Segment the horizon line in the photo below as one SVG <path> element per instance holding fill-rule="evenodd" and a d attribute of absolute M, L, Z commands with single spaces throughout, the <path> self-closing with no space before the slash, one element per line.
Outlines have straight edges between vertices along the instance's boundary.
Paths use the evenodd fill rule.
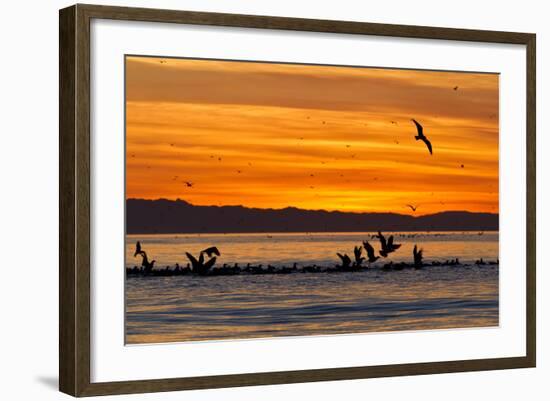
<path fill-rule="evenodd" d="M 126 201 L 148 201 L 153 202 L 158 201 L 179 202 L 183 202 L 194 207 L 215 207 L 219 208 L 226 207 L 240 207 L 245 209 L 258 210 L 269 210 L 280 211 L 288 209 L 292 209 L 304 211 L 334 213 L 359 214 L 391 214 L 403 216 L 413 217 L 415 218 L 435 215 L 445 213 L 459 213 L 482 214 L 499 216 L 499 213 L 481 211 L 459 210 L 446 210 L 432 213 L 420 214 L 409 214 L 397 212 L 385 211 L 387 212 L 373 211 L 349 211 L 334 209 L 336 210 L 318 209 L 308 209 L 296 207 L 291 205 L 284 207 L 277 208 L 275 207 L 262 208 L 256 207 L 252 207 L 239 204 L 215 205 L 200 205 L 194 204 L 184 199 L 178 198 L 175 199 L 163 198 L 150 199 L 146 198 L 126 198 Z"/>

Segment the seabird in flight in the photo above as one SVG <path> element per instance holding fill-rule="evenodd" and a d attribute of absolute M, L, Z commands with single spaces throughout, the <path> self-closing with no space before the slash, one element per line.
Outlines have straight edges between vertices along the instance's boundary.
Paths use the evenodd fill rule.
<path fill-rule="evenodd" d="M 416 126 L 418 134 L 415 138 L 418 142 L 418 140 L 422 140 L 424 142 L 428 149 L 431 155 L 433 154 L 432 150 L 432 146 L 431 143 L 424 134 L 422 125 L 419 123 L 414 119 L 412 119 L 413 122 Z"/>
<path fill-rule="evenodd" d="M 364 247 L 367 253 L 369 263 L 373 263 L 380 258 L 379 256 L 375 256 L 375 251 L 373 247 L 368 241 L 364 241 L 363 244 Z"/>
<path fill-rule="evenodd" d="M 143 253 L 142 252 L 140 241 L 137 241 L 134 256 L 135 257 L 139 254 Z"/>

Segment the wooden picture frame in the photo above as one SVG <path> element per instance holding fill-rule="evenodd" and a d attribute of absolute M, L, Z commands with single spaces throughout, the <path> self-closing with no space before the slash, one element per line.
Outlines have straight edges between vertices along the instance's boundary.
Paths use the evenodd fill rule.
<path fill-rule="evenodd" d="M 352 22 L 180 11 L 86 5 L 76 5 L 61 10 L 59 19 L 60 35 L 60 116 L 60 201 L 59 206 L 60 214 L 59 367 L 59 387 L 62 392 L 75 396 L 93 396 L 97 395 L 167 391 L 351 379 L 534 367 L 536 362 L 535 255 L 535 123 L 536 119 L 535 88 L 535 58 L 536 38 L 534 34 Z M 90 80 L 90 21 L 94 18 L 116 20 L 158 22 L 234 27 L 400 37 L 526 45 L 527 97 L 527 163 L 526 292 L 526 355 L 522 357 L 484 359 L 374 366 L 242 374 L 163 379 L 92 383 L 90 379 L 91 346 L 90 317 Z"/>

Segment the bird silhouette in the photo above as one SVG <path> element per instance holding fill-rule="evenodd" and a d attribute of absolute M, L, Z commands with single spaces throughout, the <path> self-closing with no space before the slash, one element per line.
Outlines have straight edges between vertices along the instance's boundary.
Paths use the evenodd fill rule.
<path fill-rule="evenodd" d="M 356 267 L 361 267 L 362 263 L 365 259 L 366 258 L 362 257 L 362 247 L 360 246 L 355 246 L 354 249 L 354 253 L 355 261 L 354 263 Z"/>
<path fill-rule="evenodd" d="M 193 187 L 194 184 L 193 183 L 189 181 L 186 181 L 184 182 L 187 187 Z"/>
<path fill-rule="evenodd" d="M 416 126 L 418 134 L 415 138 L 418 142 L 418 140 L 422 140 L 424 142 L 428 149 L 431 155 L 433 154 L 432 150 L 432 146 L 431 143 L 424 134 L 422 125 L 419 123 L 414 119 L 412 119 L 413 122 Z"/>
<path fill-rule="evenodd" d="M 204 260 L 204 251 L 200 251 L 199 259 L 197 259 L 192 255 L 186 251 L 185 253 L 187 257 L 190 261 L 192 265 L 192 272 L 200 274 L 198 275 L 203 275 L 207 274 L 210 269 L 215 263 L 217 259 L 216 256 L 212 258 L 205 263 Z"/>
<path fill-rule="evenodd" d="M 148 259 L 147 255 L 145 251 L 141 251 L 140 254 L 142 257 L 142 265 L 144 268 L 144 272 L 147 273 L 151 272 L 154 266 L 154 264 L 156 261 L 157 260 L 153 260 L 150 262 L 149 263 Z"/>
<path fill-rule="evenodd" d="M 423 265 L 422 261 L 423 257 L 423 249 L 418 250 L 416 243 L 413 250 L 414 266 L 414 268 L 417 269 L 421 268 Z"/>
<path fill-rule="evenodd" d="M 410 204 L 405 205 L 410 208 L 412 208 L 410 209 L 414 212 L 417 210 L 418 206 L 419 205 L 415 206 Z"/>
<path fill-rule="evenodd" d="M 459 87 L 457 86 L 456 86 L 452 89 L 455 91 L 457 91 Z"/>
<path fill-rule="evenodd" d="M 386 240 L 385 238 L 380 231 L 378 231 L 378 235 L 376 235 L 376 239 L 377 237 L 380 241 L 381 245 L 381 249 L 379 252 L 381 256 L 386 257 L 387 257 L 389 252 L 387 252 L 388 249 Z"/>
<path fill-rule="evenodd" d="M 351 260 L 349 256 L 346 254 L 343 255 L 339 253 L 337 253 L 338 257 L 340 258 L 342 262 L 342 266 L 341 267 L 345 268 L 349 268 L 351 264 Z"/>
<path fill-rule="evenodd" d="M 375 236 L 380 240 L 381 246 L 382 249 L 379 252 L 381 256 L 386 257 L 388 256 L 388 254 L 393 252 L 401 247 L 401 244 L 394 244 L 393 241 L 393 235 L 389 236 L 387 241 L 380 231 L 378 231 L 378 235 Z"/>
<path fill-rule="evenodd" d="M 364 241 L 363 244 L 364 247 L 367 253 L 368 261 L 369 263 L 373 263 L 380 258 L 379 256 L 375 256 L 375 251 L 373 247 L 368 241 Z"/>
<path fill-rule="evenodd" d="M 389 252 L 393 252 L 401 247 L 401 244 L 395 244 L 393 243 L 394 237 L 395 236 L 391 235 L 388 238 L 387 243 L 388 249 L 391 251 Z"/>
<path fill-rule="evenodd" d="M 139 254 L 143 253 L 142 252 L 140 241 L 137 241 L 134 256 L 135 257 Z"/>
<path fill-rule="evenodd" d="M 221 255 L 217 247 L 213 246 L 208 248 L 200 252 L 206 253 L 209 256 L 207 257 L 212 257 L 213 254 L 217 256 L 219 256 Z"/>

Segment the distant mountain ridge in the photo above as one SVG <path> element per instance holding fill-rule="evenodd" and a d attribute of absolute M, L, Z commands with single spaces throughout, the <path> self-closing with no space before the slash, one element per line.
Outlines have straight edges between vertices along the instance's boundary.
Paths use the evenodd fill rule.
<path fill-rule="evenodd" d="M 160 199 L 156 200 L 128 199 L 126 203 L 126 228 L 128 234 L 185 233 L 249 233 L 272 232 L 341 232 L 388 231 L 468 231 L 472 230 L 485 231 L 499 230 L 499 214 L 475 213 L 464 211 L 449 211 L 416 217 L 394 213 L 364 213 L 300 209 L 292 207 L 281 209 L 262 209 L 239 206 L 195 206 L 183 200 L 174 200 Z"/>

